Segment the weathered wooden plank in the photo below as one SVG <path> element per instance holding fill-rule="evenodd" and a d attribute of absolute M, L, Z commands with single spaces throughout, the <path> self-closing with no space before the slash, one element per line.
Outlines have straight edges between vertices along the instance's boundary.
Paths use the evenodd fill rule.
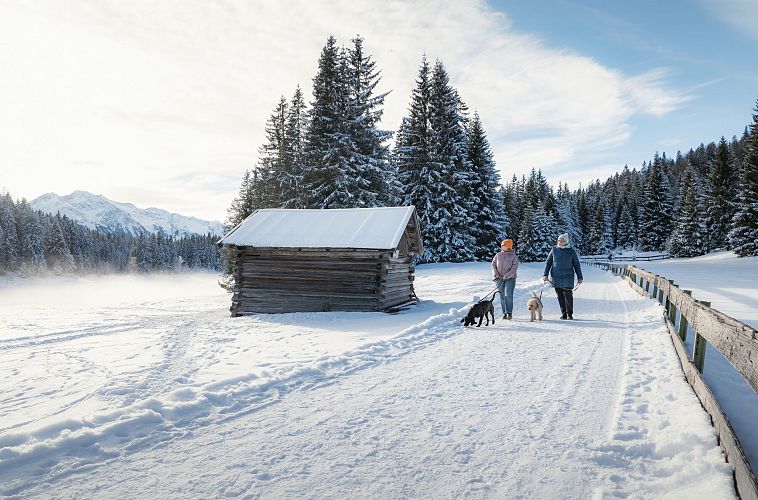
<path fill-rule="evenodd" d="M 685 376 L 706 411 L 710 415 L 718 437 L 719 443 L 725 454 L 727 461 L 734 470 L 735 485 L 739 496 L 743 500 L 758 500 L 758 484 L 728 419 L 721 409 L 715 397 L 696 368 L 688 359 L 685 347 L 673 324 L 664 317 L 667 326 Z"/>
<path fill-rule="evenodd" d="M 644 289 L 635 283 L 633 279 L 628 276 L 624 278 L 632 289 L 641 295 L 645 297 L 646 293 Z"/>
<path fill-rule="evenodd" d="M 726 357 L 752 387 L 754 391 L 758 392 L 758 333 L 755 329 L 708 306 L 698 301 L 677 288 L 673 288 L 671 294 L 674 303 L 681 313 L 697 333 Z"/>

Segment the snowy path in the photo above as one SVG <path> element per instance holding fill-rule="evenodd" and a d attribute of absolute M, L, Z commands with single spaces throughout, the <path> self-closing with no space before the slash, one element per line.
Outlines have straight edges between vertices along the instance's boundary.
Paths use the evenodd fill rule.
<path fill-rule="evenodd" d="M 271 364 L 273 348 L 263 357 L 272 373 L 192 384 L 219 358 L 196 351 L 209 345 L 197 332 L 213 326 L 191 317 L 162 333 L 163 356 L 153 369 L 129 374 L 139 388 L 125 389 L 130 406 L 110 410 L 83 431 L 68 421 L 60 428 L 36 430 L 33 437 L 7 433 L 0 435 L 0 493 L 59 498 L 90 497 L 294 497 L 526 497 L 549 498 L 697 496 L 711 498 L 733 498 L 731 473 L 720 452 L 707 417 L 684 380 L 661 318 L 660 305 L 642 298 L 605 272 L 589 270 L 576 299 L 577 322 L 556 321 L 556 298 L 546 295 L 546 322 L 529 324 L 522 309 L 528 289 L 537 287 L 540 266 L 524 266 L 517 291 L 516 320 L 481 329 L 460 327 L 460 304 L 448 300 L 481 290 L 481 279 L 465 278 L 486 265 L 434 266 L 420 272 L 419 285 L 435 300 L 418 308 L 427 315 L 329 315 L 332 328 L 352 331 L 357 341 L 318 356 L 305 348 L 295 363 Z"/>

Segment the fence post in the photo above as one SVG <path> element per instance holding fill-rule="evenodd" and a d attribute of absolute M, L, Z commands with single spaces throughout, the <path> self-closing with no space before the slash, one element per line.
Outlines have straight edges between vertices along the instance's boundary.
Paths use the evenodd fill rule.
<path fill-rule="evenodd" d="M 704 365 L 704 361 L 706 346 L 706 342 L 704 338 L 700 334 L 696 332 L 696 336 L 694 349 L 693 354 L 693 362 L 696 367 L 700 373 L 703 373 Z M 707 301 L 697 301 L 705 306 L 709 306 L 712 304 Z"/>
<path fill-rule="evenodd" d="M 682 314 L 680 314 L 679 337 L 685 342 L 687 331 L 688 325 L 688 321 L 686 317 Z M 690 290 L 682 290 L 683 294 L 691 295 L 692 291 Z"/>
<path fill-rule="evenodd" d="M 653 299 L 657 299 L 658 295 L 658 278 L 657 275 L 653 284 L 653 292 L 652 297 Z"/>
<path fill-rule="evenodd" d="M 665 310 L 669 316 L 670 318 L 671 316 L 671 310 L 673 305 L 670 301 L 670 287 L 675 285 L 673 280 L 669 280 L 669 292 L 666 296 L 665 303 Z M 672 318 L 672 325 L 673 323 L 674 322 Z"/>

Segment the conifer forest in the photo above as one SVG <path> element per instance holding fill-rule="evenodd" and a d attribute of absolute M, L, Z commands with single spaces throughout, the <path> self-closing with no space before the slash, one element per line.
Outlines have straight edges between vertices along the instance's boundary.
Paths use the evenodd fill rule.
<path fill-rule="evenodd" d="M 382 127 L 383 105 L 390 91 L 381 88 L 381 72 L 359 36 L 343 47 L 330 36 L 320 54 L 309 101 L 299 85 L 290 98 L 280 97 L 265 125 L 266 141 L 260 146 L 253 168 L 245 171 L 237 194 L 227 212 L 226 226 L 229 230 L 259 208 L 307 208 L 318 209 L 415 205 L 419 217 L 425 250 L 418 263 L 490 260 L 502 238 L 512 238 L 521 261 L 538 261 L 544 259 L 560 233 L 568 232 L 573 246 L 583 255 L 605 255 L 619 251 L 666 252 L 675 257 L 689 257 L 726 249 L 743 256 L 758 255 L 758 101 L 752 119 L 739 137 L 721 138 L 672 155 L 651 150 L 649 159 L 638 166 L 619 165 L 619 172 L 604 181 L 595 180 L 571 189 L 559 179 L 556 188 L 538 169 L 525 176 L 501 179 L 482 120 L 454 87 L 444 63 L 421 56 L 406 114 L 394 132 Z M 152 234 L 105 233 L 83 227 L 67 217 L 33 211 L 25 200 L 14 201 L 9 192 L 0 196 L 0 273 L 13 272 L 24 275 L 167 270 L 186 268 L 222 269 L 213 234 L 178 239 Z"/>
<path fill-rule="evenodd" d="M 698 145 L 672 156 L 652 151 L 650 159 L 638 167 L 620 166 L 618 173 L 607 179 L 591 181 L 572 190 L 560 181 L 555 189 L 541 171 L 532 169 L 530 175 L 501 180 L 483 124 L 476 111 L 471 111 L 451 82 L 444 62 L 421 59 L 405 117 L 394 134 L 378 127 L 386 92 L 380 89 L 380 73 L 359 36 L 344 48 L 331 36 L 320 54 L 310 105 L 305 104 L 301 87 L 296 88 L 291 99 L 280 98 L 266 124 L 267 142 L 260 147 L 258 165 L 245 173 L 238 194 L 228 212 L 227 225 L 234 226 L 259 207 L 336 208 L 416 205 L 426 248 L 419 262 L 455 262 L 490 259 L 502 238 L 513 238 L 520 258 L 526 262 L 544 259 L 560 233 L 568 232 L 575 247 L 584 255 L 602 255 L 621 250 L 669 252 L 673 257 L 690 257 L 717 250 L 732 250 L 741 256 L 758 254 L 758 103 L 752 121 L 741 136 Z"/>

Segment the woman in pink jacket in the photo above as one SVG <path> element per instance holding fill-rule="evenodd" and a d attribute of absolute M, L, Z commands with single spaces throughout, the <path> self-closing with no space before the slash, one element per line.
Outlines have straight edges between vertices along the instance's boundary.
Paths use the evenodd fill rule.
<path fill-rule="evenodd" d="M 512 319 L 513 301 L 513 296 L 517 274 L 517 270 L 519 262 L 516 254 L 513 250 L 513 241 L 510 239 L 504 239 L 501 244 L 501 251 L 496 254 L 492 261 L 492 271 L 501 299 L 501 307 L 503 314 L 503 319 Z"/>

